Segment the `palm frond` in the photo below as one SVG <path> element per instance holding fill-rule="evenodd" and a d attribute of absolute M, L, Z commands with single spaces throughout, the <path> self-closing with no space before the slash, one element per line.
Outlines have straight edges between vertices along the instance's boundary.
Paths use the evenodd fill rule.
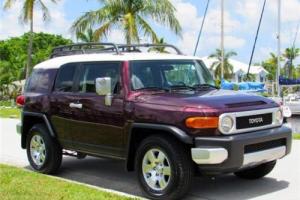
<path fill-rule="evenodd" d="M 100 27 L 101 28 L 96 29 L 93 35 L 93 39 L 94 41 L 98 41 L 102 39 L 102 37 L 107 37 L 107 35 L 113 25 L 114 21 L 109 21 L 105 23 Z"/>
<path fill-rule="evenodd" d="M 79 17 L 73 24 L 71 27 L 71 32 L 75 33 L 80 32 L 84 32 L 88 27 L 92 27 L 96 24 L 101 24 L 111 20 L 113 17 L 110 12 L 110 8 L 106 6 L 105 6 L 100 9 L 99 10 L 86 12 L 83 16 Z"/>
<path fill-rule="evenodd" d="M 137 22 L 139 26 L 140 26 L 144 33 L 144 36 L 150 36 L 152 40 L 153 43 L 158 43 L 159 41 L 158 37 L 154 30 L 151 27 L 141 16 L 137 15 Z"/>
<path fill-rule="evenodd" d="M 140 11 L 140 15 L 144 15 L 146 17 L 150 17 L 157 22 L 162 24 L 170 28 L 176 34 L 180 36 L 181 36 L 182 29 L 179 22 L 176 17 L 175 15 L 176 9 L 169 0 L 145 0 L 144 3 L 144 8 Z"/>
<path fill-rule="evenodd" d="M 50 16 L 49 11 L 45 4 L 44 4 L 42 0 L 38 0 L 38 2 L 41 7 L 41 8 L 43 15 L 43 20 L 46 21 L 50 20 L 51 17 Z"/>
<path fill-rule="evenodd" d="M 27 23 L 27 22 L 32 20 L 33 18 L 33 12 L 34 8 L 35 0 L 26 0 L 24 3 L 21 13 L 20 18 L 23 22 Z"/>
<path fill-rule="evenodd" d="M 3 7 L 5 10 L 11 8 L 16 1 L 17 0 L 6 0 Z"/>

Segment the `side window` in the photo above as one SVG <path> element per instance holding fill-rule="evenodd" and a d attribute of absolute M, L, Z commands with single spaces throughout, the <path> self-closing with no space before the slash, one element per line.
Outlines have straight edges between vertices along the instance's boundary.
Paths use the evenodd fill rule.
<path fill-rule="evenodd" d="M 67 64 L 69 65 L 65 65 L 60 68 L 56 79 L 55 86 L 55 91 L 67 92 L 71 92 L 72 90 L 74 77 L 76 68 L 76 64 Z"/>
<path fill-rule="evenodd" d="M 46 92 L 48 91 L 50 86 L 52 85 L 51 80 L 53 80 L 53 74 L 55 73 L 51 73 L 51 70 L 39 69 L 34 69 L 30 77 L 26 83 L 25 88 L 25 92 Z"/>
<path fill-rule="evenodd" d="M 114 94 L 119 94 L 120 92 L 120 64 L 118 63 L 91 63 L 87 64 L 84 64 L 84 68 L 83 72 L 80 77 L 79 86 L 79 92 L 84 93 L 95 93 L 96 91 L 95 86 L 95 82 L 96 78 L 109 77 L 111 78 L 112 89 L 111 93 Z"/>

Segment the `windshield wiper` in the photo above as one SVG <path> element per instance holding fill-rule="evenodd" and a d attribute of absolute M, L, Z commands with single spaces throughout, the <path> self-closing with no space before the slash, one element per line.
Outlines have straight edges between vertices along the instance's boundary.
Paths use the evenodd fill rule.
<path fill-rule="evenodd" d="M 203 84 L 196 84 L 192 86 L 193 88 L 198 89 L 205 89 L 210 88 L 219 89 L 217 86 L 205 83 Z"/>
<path fill-rule="evenodd" d="M 144 87 L 136 89 L 134 90 L 136 91 L 147 90 L 151 91 L 152 90 L 158 90 L 169 91 L 169 89 L 167 88 L 158 87 L 154 86 L 149 86 L 151 87 Z"/>
<path fill-rule="evenodd" d="M 173 89 L 186 89 L 195 90 L 195 88 L 191 86 L 185 85 L 172 85 L 168 87 L 172 90 Z"/>

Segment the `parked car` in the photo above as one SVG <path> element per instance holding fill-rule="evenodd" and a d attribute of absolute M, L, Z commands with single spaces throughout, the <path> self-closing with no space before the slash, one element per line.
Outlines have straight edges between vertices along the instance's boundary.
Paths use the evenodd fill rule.
<path fill-rule="evenodd" d="M 290 94 L 284 98 L 284 105 L 288 107 L 289 107 L 290 111 L 291 109 L 291 114 L 294 115 L 300 115 L 300 96 L 296 94 Z"/>
<path fill-rule="evenodd" d="M 171 45 L 162 46 L 175 49 L 178 54 L 145 52 L 141 48 L 154 47 L 158 45 L 118 45 L 107 43 L 105 44 L 82 44 L 59 47 L 54 50 L 50 59 L 35 66 L 31 75 L 26 84 L 24 94 L 16 99 L 19 105 L 23 105 L 22 122 L 18 127 L 21 135 L 21 147 L 26 149 L 29 162 L 33 169 L 39 172 L 49 174 L 56 173 L 61 164 L 63 154 L 71 152 L 81 158 L 86 155 L 124 160 L 127 171 L 137 171 L 137 178 L 142 189 L 149 199 L 180 199 L 186 194 L 191 185 L 193 176 L 197 174 L 214 176 L 226 173 L 233 173 L 241 179 L 257 179 L 263 177 L 272 171 L 277 161 L 291 152 L 291 130 L 283 124 L 283 115 L 280 106 L 272 100 L 263 97 L 231 91 L 221 90 L 214 86 L 214 81 L 209 71 L 199 58 L 182 55 L 180 51 Z"/>
<path fill-rule="evenodd" d="M 288 122 L 287 121 L 287 117 L 288 118 L 292 117 L 292 112 L 289 106 L 285 104 L 283 99 L 282 97 L 274 96 L 273 97 L 269 97 L 267 98 L 271 99 L 280 105 L 283 113 L 284 119 L 284 123 Z"/>

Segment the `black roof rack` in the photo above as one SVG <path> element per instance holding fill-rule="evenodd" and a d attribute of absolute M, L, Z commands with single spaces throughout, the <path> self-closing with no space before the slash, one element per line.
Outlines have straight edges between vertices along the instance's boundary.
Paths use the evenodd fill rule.
<path fill-rule="evenodd" d="M 150 48 L 151 47 L 166 47 L 173 48 L 176 52 L 179 55 L 183 55 L 183 54 L 178 48 L 173 45 L 167 44 L 124 44 L 104 43 L 76 43 L 78 44 L 73 44 L 69 45 L 59 46 L 53 49 L 50 58 L 59 57 L 63 56 L 81 54 L 96 53 L 113 52 L 119 55 L 123 52 L 141 52 L 140 47 Z"/>

